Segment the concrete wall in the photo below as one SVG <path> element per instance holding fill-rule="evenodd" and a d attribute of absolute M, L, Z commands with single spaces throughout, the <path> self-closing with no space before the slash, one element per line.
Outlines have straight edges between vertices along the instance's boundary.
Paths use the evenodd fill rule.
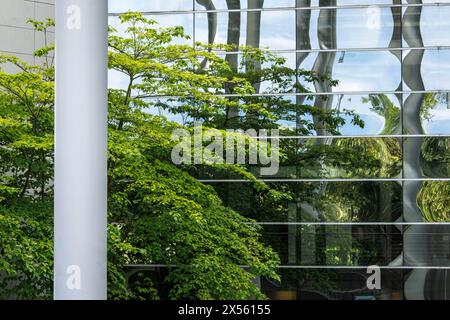
<path fill-rule="evenodd" d="M 39 60 L 33 57 L 33 52 L 45 43 L 43 32 L 35 32 L 32 25 L 27 23 L 27 19 L 44 20 L 47 18 L 54 18 L 54 4 L 55 0 L 0 0 L 0 54 L 13 54 L 29 63 L 39 63 Z M 48 40 L 50 43 L 54 41 L 54 29 L 48 35 Z M 8 65 L 5 70 L 12 73 L 15 69 Z"/>

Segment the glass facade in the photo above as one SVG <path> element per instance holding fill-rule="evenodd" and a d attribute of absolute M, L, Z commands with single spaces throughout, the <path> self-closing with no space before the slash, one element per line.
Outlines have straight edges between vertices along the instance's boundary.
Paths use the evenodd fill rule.
<path fill-rule="evenodd" d="M 279 86 L 273 79 L 265 79 L 256 86 L 254 97 L 281 99 L 299 107 L 277 121 L 279 125 L 296 129 L 294 135 L 283 136 L 280 143 L 285 152 L 298 155 L 300 160 L 294 163 L 283 162 L 277 176 L 261 177 L 268 185 L 293 191 L 295 196 L 276 212 L 255 206 L 258 197 L 247 181 L 199 172 L 199 180 L 227 193 L 226 204 L 261 225 L 265 242 L 277 251 L 281 258 L 280 283 L 265 278 L 257 280 L 262 290 L 273 299 L 450 299 L 450 202 L 450 81 L 450 3 L 414 0 L 233 0 L 133 1 L 110 0 L 110 24 L 118 25 L 117 14 L 130 10 L 143 12 L 163 26 L 183 26 L 190 39 L 179 40 L 186 44 L 229 44 L 233 49 L 226 50 L 212 47 L 229 62 L 232 68 L 240 69 L 243 53 L 240 45 L 266 49 L 284 59 L 286 66 L 295 70 L 311 70 L 320 77 L 311 82 L 292 75 L 291 81 L 298 84 L 296 88 Z M 325 111 L 342 111 L 343 123 L 334 131 L 317 126 L 318 118 L 298 112 L 306 105 Z M 367 269 L 371 264 L 381 268 L 381 289 L 370 289 L 366 287 Z M 311 135 L 302 135 L 303 129 L 309 122 L 316 124 Z M 349 114 L 362 120 L 365 125 L 356 125 Z M 318 146 L 329 151 L 317 155 Z"/>

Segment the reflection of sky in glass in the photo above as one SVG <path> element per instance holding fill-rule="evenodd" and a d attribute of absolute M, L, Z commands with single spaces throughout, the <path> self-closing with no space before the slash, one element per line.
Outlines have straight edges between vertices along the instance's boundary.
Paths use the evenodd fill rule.
<path fill-rule="evenodd" d="M 174 43 L 181 44 L 193 44 L 194 33 L 193 26 L 193 14 L 178 14 L 176 15 L 147 15 L 146 18 L 156 21 L 158 24 L 155 26 L 164 27 L 169 27 L 182 26 L 186 35 L 190 37 L 190 40 L 177 38 L 179 39 L 174 39 Z M 114 16 L 109 18 L 109 24 L 115 28 L 119 33 L 123 33 L 125 30 L 125 26 L 121 25 L 118 17 Z"/>
<path fill-rule="evenodd" d="M 193 10 L 193 4 L 192 0 L 109 0 L 109 11 L 112 12 L 138 11 L 170 11 Z"/>
<path fill-rule="evenodd" d="M 333 67 L 333 79 L 339 80 L 339 85 L 332 90 L 337 92 L 348 91 L 395 91 L 400 83 L 401 66 L 396 57 L 389 51 L 373 51 L 361 52 L 351 51 L 345 53 L 337 51 Z M 337 9 L 336 26 L 337 48 L 384 48 L 389 46 L 394 28 L 392 13 L 390 8 L 355 8 Z M 279 11 L 264 11 L 261 15 L 261 47 L 279 50 L 294 50 L 296 45 L 295 10 L 283 10 Z M 450 18 L 450 6 L 422 7 L 421 32 L 425 46 L 450 46 Z M 426 90 L 450 90 L 450 52 L 446 50 L 427 50 L 424 54 L 421 71 Z M 185 14 L 157 15 L 149 16 L 165 27 L 181 25 L 192 40 L 182 40 L 177 43 L 190 43 L 194 40 L 206 43 L 208 38 L 208 14 L 199 12 Z M 193 10 L 193 0 L 128 0 L 110 0 L 110 12 L 139 11 L 156 11 Z M 343 128 L 342 132 L 346 134 L 373 134 L 381 131 L 384 121 L 379 116 L 367 111 L 368 107 L 362 103 L 360 99 L 352 98 L 352 107 L 361 114 L 366 123 L 366 129 Z M 423 126 L 427 133 L 450 133 L 450 109 L 445 105 L 441 104 L 432 111 L 433 118 L 429 121 L 424 121 Z M 228 34 L 228 12 L 217 13 L 218 20 L 217 33 L 215 39 L 215 43 L 226 43 Z M 317 23 L 320 10 L 311 10 L 310 36 L 312 49 L 319 48 L 317 33 Z M 391 4 L 392 0 L 338 0 L 336 5 L 356 5 Z M 264 8 L 285 7 L 295 7 L 295 0 L 264 0 Z M 127 81 L 115 72 L 110 72 L 110 87 L 123 87 Z M 241 17 L 240 44 L 246 44 L 247 12 L 242 12 Z M 311 70 L 318 53 L 310 53 L 302 63 L 302 68 Z M 295 53 L 283 53 L 287 58 L 287 66 L 295 67 Z M 225 0 L 213 0 L 217 10 L 227 9 Z M 110 24 L 118 28 L 118 19 L 111 16 Z M 318 6 L 318 0 L 311 0 L 311 6 Z M 241 1 L 241 8 L 247 8 L 247 1 Z M 197 10 L 206 10 L 203 6 L 195 4 Z M 260 90 L 265 90 L 269 84 L 263 84 Z M 309 88 L 314 92 L 314 87 L 309 84 Z M 423 3 L 432 3 L 435 1 L 423 1 Z M 405 50 L 404 56 L 409 52 Z"/>
<path fill-rule="evenodd" d="M 351 117 L 343 115 L 341 116 L 346 120 L 346 124 L 342 127 L 340 129 L 341 134 L 346 135 L 375 135 L 380 133 L 383 129 L 385 121 L 384 117 L 377 114 L 371 109 L 371 105 L 363 102 L 363 98 L 368 98 L 368 95 L 361 95 L 356 94 L 352 95 L 336 96 L 332 98 L 332 105 L 334 110 L 339 110 L 343 111 L 346 110 L 353 111 L 359 115 L 365 123 L 364 128 L 357 127 L 351 124 Z M 399 107 L 397 98 L 393 95 L 386 95 L 393 103 L 397 107 Z M 294 122 L 281 121 L 280 124 L 292 127 L 296 127 Z M 314 99 L 306 99 L 302 104 L 314 106 Z M 296 97 L 292 96 L 285 98 L 295 103 Z M 304 120 L 312 121 L 312 116 L 307 116 Z M 326 98 L 330 100 L 330 97 Z"/>
<path fill-rule="evenodd" d="M 339 80 L 338 85 L 332 89 L 336 92 L 351 91 L 392 91 L 396 89 L 400 82 L 401 65 L 394 55 L 389 52 L 381 51 L 359 52 L 345 52 L 344 56 L 342 52 L 338 52 L 335 59 L 332 78 Z M 317 57 L 318 53 L 310 53 L 302 65 L 302 69 L 311 70 Z M 312 91 L 315 91 L 313 85 L 309 83 L 306 87 Z"/>
<path fill-rule="evenodd" d="M 446 50 L 429 50 L 431 51 L 426 51 L 424 57 L 422 65 L 422 75 L 424 82 L 426 90 L 450 90 L 450 51 Z"/>
<path fill-rule="evenodd" d="M 260 47 L 282 50 L 290 50 L 295 49 L 295 13 L 292 11 L 271 11 L 267 12 L 262 12 L 261 23 L 261 38 Z M 195 29 L 196 33 L 196 41 L 204 42 L 208 42 L 208 15 L 205 13 L 196 13 L 196 25 Z M 218 13 L 218 23 L 217 32 L 215 40 L 216 43 L 226 43 L 228 31 L 228 13 Z M 246 44 L 247 18 L 247 14 L 241 14 L 240 42 L 241 46 Z"/>
<path fill-rule="evenodd" d="M 422 124 L 426 133 L 433 134 L 450 134 L 450 111 L 448 103 L 440 103 L 435 109 L 431 111 L 431 120 L 424 120 Z"/>
<path fill-rule="evenodd" d="M 290 7 L 294 7 L 295 5 L 295 0 L 264 0 L 264 8 L 275 8 Z M 213 2 L 216 8 L 216 10 L 220 10 L 227 9 L 227 7 L 226 0 L 214 0 Z M 243 10 L 244 9 L 248 8 L 247 4 L 247 0 L 241 0 L 240 2 L 240 6 Z M 195 6 L 197 10 L 205 10 L 205 7 L 201 6 L 197 2 Z"/>

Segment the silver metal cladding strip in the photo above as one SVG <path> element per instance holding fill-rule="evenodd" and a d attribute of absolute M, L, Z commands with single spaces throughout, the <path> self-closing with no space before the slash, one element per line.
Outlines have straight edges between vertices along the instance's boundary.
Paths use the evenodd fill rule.
<path fill-rule="evenodd" d="M 316 136 L 304 136 L 300 135 L 286 136 L 258 136 L 253 138 L 258 139 L 281 139 L 279 140 L 286 139 L 303 139 L 307 140 L 318 139 L 362 139 L 369 138 L 367 139 L 390 138 L 406 138 L 404 139 L 411 138 L 449 138 L 450 134 L 403 134 L 405 135 L 397 134 L 391 135 L 338 135 Z"/>
<path fill-rule="evenodd" d="M 276 182 L 281 183 L 294 183 L 303 182 L 307 183 L 322 182 L 412 182 L 416 181 L 431 182 L 445 182 L 450 181 L 450 178 L 384 178 L 360 179 L 350 178 L 346 179 L 344 178 L 334 179 L 329 179 L 258 179 L 254 180 L 236 179 L 199 179 L 196 181 L 203 183 L 250 183 L 259 182 L 272 183 Z"/>
<path fill-rule="evenodd" d="M 294 92 L 267 93 L 247 94 L 215 94 L 215 96 L 220 97 L 233 97 L 237 98 L 258 97 L 264 97 L 301 96 L 320 96 L 343 95 L 365 95 L 388 94 L 393 94 L 391 95 L 401 94 L 405 95 L 410 94 L 423 94 L 432 93 L 439 94 L 450 93 L 450 89 L 447 90 L 444 89 L 440 90 L 423 90 L 419 91 L 415 90 L 404 90 L 400 91 L 396 90 L 360 91 L 347 91 L 325 92 L 304 92 L 300 93 Z M 146 95 L 141 98 L 147 99 L 151 99 L 155 98 L 160 99 L 187 98 L 191 98 L 191 96 L 169 95 Z"/>
<path fill-rule="evenodd" d="M 301 225 L 310 226 L 355 226 L 353 225 L 360 226 L 406 226 L 415 225 L 446 226 L 450 226 L 450 222 L 305 222 L 261 222 L 255 221 L 257 222 L 249 222 L 245 224 L 251 225 L 255 225 L 268 226 L 272 225 L 276 226 L 287 225 L 296 225 L 303 226 Z"/>
<path fill-rule="evenodd" d="M 366 4 L 326 6 L 295 7 L 284 7 L 262 8 L 254 8 L 250 9 L 246 8 L 238 9 L 234 9 L 198 10 L 166 10 L 144 11 L 139 11 L 145 15 L 161 15 L 184 14 L 193 14 L 216 13 L 243 12 L 253 12 L 257 11 L 261 12 L 280 11 L 314 10 L 335 9 L 361 9 L 377 7 L 378 8 L 385 8 L 408 7 L 431 7 L 450 6 L 450 3 L 444 3 L 438 2 L 436 3 L 406 4 L 407 3 L 397 4 L 371 4 L 373 5 Z M 110 12 L 108 16 L 118 16 L 127 12 Z"/>
<path fill-rule="evenodd" d="M 277 268 L 284 269 L 367 269 L 374 266 L 326 266 L 320 265 L 316 266 L 312 265 L 281 265 Z M 408 270 L 417 269 L 428 269 L 445 270 L 449 270 L 450 266 L 407 266 L 409 265 L 401 266 L 393 266 L 385 265 L 383 266 L 377 266 L 378 268 L 383 269 L 404 269 Z M 143 269 L 150 268 L 148 269 L 155 268 L 176 268 L 176 265 L 150 264 L 149 265 L 145 264 L 130 264 L 124 266 L 127 268 L 132 268 Z M 248 266 L 240 265 L 240 267 L 244 268 L 248 268 Z"/>

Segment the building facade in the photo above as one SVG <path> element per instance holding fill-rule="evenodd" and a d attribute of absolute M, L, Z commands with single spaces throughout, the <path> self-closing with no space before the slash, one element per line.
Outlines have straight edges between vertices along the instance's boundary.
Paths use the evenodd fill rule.
<path fill-rule="evenodd" d="M 31 24 L 26 22 L 30 19 L 37 20 L 43 20 L 54 17 L 54 0 L 43 0 L 39 1 L 25 0 L 0 0 L 0 53 L 13 54 L 25 61 L 33 64 L 39 61 L 33 56 L 33 52 L 44 45 L 45 40 L 42 32 L 36 32 Z M 51 39 L 47 39 L 48 43 L 53 43 L 53 32 L 48 32 Z M 11 65 L 7 71 L 13 71 L 14 69 Z"/>
<path fill-rule="evenodd" d="M 288 137 L 296 146 L 295 152 L 301 154 L 316 148 L 331 150 L 316 158 L 315 165 L 308 162 L 285 164 L 275 177 L 264 177 L 268 184 L 295 190 L 295 196 L 282 211 L 262 214 L 252 210 L 252 195 L 242 195 L 243 181 L 210 179 L 204 183 L 229 190 L 228 205 L 235 206 L 234 199 L 240 198 L 239 211 L 262 225 L 264 241 L 275 249 L 281 258 L 280 281 L 257 279 L 258 284 L 270 299 L 405 299 L 434 300 L 450 298 L 450 215 L 449 211 L 450 135 L 450 22 L 450 2 L 411 0 L 182 0 L 136 1 L 110 0 L 111 24 L 117 24 L 117 14 L 130 10 L 143 12 L 163 26 L 183 26 L 190 39 L 183 39 L 183 43 L 227 44 L 237 49 L 227 52 L 219 51 L 234 69 L 239 69 L 243 54 L 240 46 L 263 48 L 284 59 L 290 69 L 313 71 L 319 78 L 309 82 L 298 76 L 298 91 L 275 90 L 271 79 L 255 85 L 255 96 L 280 97 L 299 106 L 291 121 L 283 121 L 280 125 L 297 129 L 297 135 Z M 32 53 L 46 42 L 26 21 L 31 18 L 38 21 L 54 16 L 54 0 L 0 0 L 0 53 L 14 54 L 30 63 L 39 63 Z M 306 118 L 301 111 L 306 105 L 324 111 L 341 111 L 344 121 L 336 133 L 321 127 L 319 117 Z M 313 135 L 302 135 L 306 119 L 315 124 Z M 355 161 L 360 159 L 360 166 L 350 170 L 339 162 Z M 346 111 L 350 111 L 365 124 L 356 125 Z M 380 274 L 380 283 L 372 276 Z"/>
<path fill-rule="evenodd" d="M 280 270 L 281 283 L 259 278 L 261 289 L 273 299 L 450 299 L 450 233 L 448 205 L 449 187 L 450 82 L 450 21 L 450 3 L 432 1 L 404 0 L 184 0 L 136 2 L 111 1 L 111 24 L 117 23 L 117 13 L 130 10 L 143 12 L 163 26 L 182 25 L 190 38 L 186 43 L 220 43 L 236 46 L 234 52 L 222 52 L 232 68 L 238 68 L 242 57 L 240 46 L 264 48 L 285 59 L 288 67 L 299 70 L 312 70 L 315 74 L 332 78 L 336 83 L 322 78 L 308 83 L 298 78 L 300 89 L 296 92 L 274 91 L 270 80 L 257 84 L 255 96 L 280 96 L 297 103 L 300 109 L 306 105 L 325 111 L 352 110 L 365 124 L 357 127 L 349 118 L 335 133 L 317 127 L 311 136 L 302 136 L 302 113 L 293 121 L 280 124 L 297 128 L 298 135 L 290 138 L 304 145 L 326 146 L 345 151 L 351 156 L 363 159 L 366 152 L 376 154 L 377 170 L 372 170 L 369 163 L 353 170 L 343 169 L 340 164 L 329 165 L 327 158 L 317 158 L 316 166 L 295 164 L 281 168 L 272 185 L 282 184 L 298 190 L 296 198 L 288 204 L 287 214 L 259 215 L 255 212 L 247 214 L 263 226 L 265 241 L 279 253 L 282 263 Z M 229 205 L 233 205 L 233 194 L 238 196 L 243 182 L 211 180 L 205 183 L 230 189 Z M 372 282 L 375 268 L 380 271 L 381 283 Z M 250 199 L 248 206 L 242 205 L 242 213 L 252 212 Z"/>

